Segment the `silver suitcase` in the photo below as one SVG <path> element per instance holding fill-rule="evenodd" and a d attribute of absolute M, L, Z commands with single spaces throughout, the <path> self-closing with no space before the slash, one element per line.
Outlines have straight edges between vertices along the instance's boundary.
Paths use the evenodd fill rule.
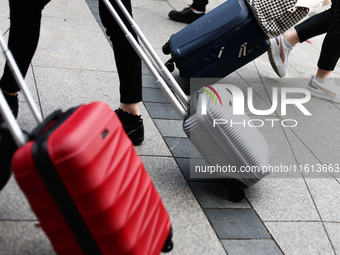
<path fill-rule="evenodd" d="M 238 115 L 233 115 L 233 97 L 229 90 L 220 85 L 214 85 L 213 87 L 220 97 L 224 104 L 218 104 L 202 90 L 196 90 L 191 96 L 191 100 L 190 104 L 191 108 L 190 115 L 185 120 L 183 126 L 185 132 L 192 143 L 205 160 L 208 165 L 208 169 L 212 177 L 215 177 L 232 180 L 221 180 L 229 186 L 238 186 L 246 188 L 256 183 L 268 174 L 266 170 L 269 163 L 269 152 L 267 142 L 257 128 L 249 124 L 250 119 L 246 114 Z M 192 169 L 190 174 L 194 177 L 199 177 L 199 171 L 198 173 Z M 194 158 L 190 164 L 195 164 Z M 201 109 L 206 106 L 205 110 Z M 214 170 L 213 174 L 210 170 Z M 231 181 L 235 179 L 239 181 Z"/>
<path fill-rule="evenodd" d="M 209 166 L 218 165 L 222 167 L 230 167 L 237 170 L 217 173 L 213 176 L 219 179 L 225 186 L 228 190 L 229 199 L 236 202 L 242 200 L 245 194 L 244 189 L 254 184 L 262 179 L 267 174 L 264 170 L 269 163 L 269 159 L 268 144 L 257 128 L 240 126 L 228 127 L 228 125 L 219 125 L 213 128 L 212 124 L 214 119 L 235 120 L 235 122 L 243 120 L 247 122 L 249 119 L 247 115 L 232 115 L 233 100 L 232 96 L 226 89 L 220 88 L 215 88 L 222 99 L 227 102 L 222 107 L 218 108 L 212 98 L 206 100 L 206 104 L 207 114 L 203 116 L 201 113 L 202 100 L 206 98 L 202 92 L 198 90 L 191 95 L 191 103 L 179 85 L 165 66 L 152 47 L 136 23 L 132 18 L 120 0 L 115 0 L 117 4 L 131 24 L 143 45 L 145 50 L 136 41 L 108 0 L 102 0 L 119 25 L 129 41 L 150 71 L 154 76 L 159 86 L 184 121 L 183 126 L 185 132 L 194 146 Z M 246 169 L 241 172 L 241 167 Z"/>

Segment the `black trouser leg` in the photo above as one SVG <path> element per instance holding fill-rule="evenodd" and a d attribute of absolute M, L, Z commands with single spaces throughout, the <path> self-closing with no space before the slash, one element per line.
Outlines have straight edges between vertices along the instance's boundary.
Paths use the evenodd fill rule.
<path fill-rule="evenodd" d="M 99 3 L 99 9 L 101 20 L 112 43 L 120 82 L 120 103 L 136 103 L 142 101 L 142 83 L 141 60 L 126 38 L 124 34 L 117 23 L 114 19 L 104 3 L 100 0 Z M 137 37 L 131 26 L 116 4 L 114 0 L 109 0 L 129 30 L 136 39 Z M 130 0 L 122 0 L 127 9 L 131 15 L 132 9 Z"/>

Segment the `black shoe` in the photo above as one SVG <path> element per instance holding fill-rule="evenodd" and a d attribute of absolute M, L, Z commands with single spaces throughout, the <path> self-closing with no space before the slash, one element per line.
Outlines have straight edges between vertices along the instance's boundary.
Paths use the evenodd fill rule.
<path fill-rule="evenodd" d="M 1 138 L 0 143 L 0 191 L 6 185 L 12 174 L 11 169 L 11 160 L 13 155 L 17 148 L 17 146 L 5 124 L 1 122 L 0 130 L 0 134 Z"/>
<path fill-rule="evenodd" d="M 17 148 L 17 146 L 4 121 L 0 113 L 0 190 L 6 185 L 12 174 L 11 169 L 11 160 L 13 155 Z M 12 96 L 3 93 L 4 96 L 15 118 L 17 118 L 19 106 L 18 103 L 18 95 Z"/>
<path fill-rule="evenodd" d="M 169 12 L 169 16 L 172 20 L 176 21 L 190 24 L 191 23 L 204 15 L 204 13 L 200 14 L 197 14 L 192 11 L 191 6 L 190 6 L 186 8 L 185 8 L 181 11 L 175 11 L 173 10 Z"/>
<path fill-rule="evenodd" d="M 140 145 L 144 140 L 144 130 L 143 119 L 139 116 L 131 114 L 128 113 L 119 108 L 120 109 L 114 110 L 117 114 L 123 125 L 124 129 L 131 141 L 132 141 L 133 145 Z"/>
<path fill-rule="evenodd" d="M 3 93 L 4 96 L 13 114 L 16 119 L 18 115 L 19 104 L 18 103 L 18 95 L 13 96 Z M 0 113 L 0 122 L 3 123 L 4 121 Z"/>

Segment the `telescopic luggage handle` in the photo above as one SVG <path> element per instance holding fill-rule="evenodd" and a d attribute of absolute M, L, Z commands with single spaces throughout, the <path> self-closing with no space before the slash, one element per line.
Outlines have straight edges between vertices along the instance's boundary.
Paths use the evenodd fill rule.
<path fill-rule="evenodd" d="M 42 122 L 43 119 L 37 107 L 31 94 L 17 65 L 12 54 L 7 45 L 7 44 L 2 36 L 1 30 L 0 33 L 0 43 L 8 65 L 18 85 L 23 92 L 26 99 L 33 113 L 38 124 Z M 0 107 L 1 113 L 15 141 L 19 147 L 26 143 L 26 138 L 21 130 L 12 113 L 9 107 L 5 98 L 1 92 L 0 94 Z"/>
<path fill-rule="evenodd" d="M 122 11 L 136 33 L 151 56 L 155 62 L 159 71 L 154 67 L 150 59 L 127 28 L 122 20 L 116 11 L 112 6 L 109 0 L 103 0 L 104 3 L 124 33 L 127 39 L 140 57 L 144 62 L 148 68 L 155 78 L 157 83 L 181 117 L 184 119 L 187 115 L 189 107 L 189 101 L 182 89 L 162 62 L 153 48 L 129 13 L 126 9 L 121 0 L 115 0 L 119 7 Z M 178 96 L 176 97 L 165 81 L 167 81 L 176 94 Z"/>

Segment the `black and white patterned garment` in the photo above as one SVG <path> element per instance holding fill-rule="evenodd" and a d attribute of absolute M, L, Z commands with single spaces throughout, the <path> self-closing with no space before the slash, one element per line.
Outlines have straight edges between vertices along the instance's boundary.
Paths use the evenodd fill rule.
<path fill-rule="evenodd" d="M 309 13 L 309 8 L 303 7 L 295 7 L 297 0 L 246 0 L 248 3 L 257 21 L 268 38 L 275 37 L 285 32 L 296 24 L 302 19 Z"/>

